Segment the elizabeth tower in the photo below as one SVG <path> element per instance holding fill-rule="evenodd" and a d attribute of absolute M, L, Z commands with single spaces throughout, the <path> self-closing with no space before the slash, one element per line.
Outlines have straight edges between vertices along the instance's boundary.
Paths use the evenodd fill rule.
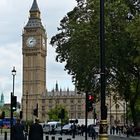
<path fill-rule="evenodd" d="M 23 116 L 23 120 L 33 120 L 35 116 L 42 120 L 45 118 L 45 113 L 44 115 L 45 109 L 43 97 L 45 96 L 46 86 L 46 62 L 47 48 L 46 44 L 47 40 L 46 32 L 42 24 L 40 16 L 40 11 L 36 0 L 34 0 L 30 10 L 29 13 L 30 15 L 27 23 L 25 27 L 24 28 L 22 36 L 22 44 L 23 64 L 23 87 L 22 106 Z M 38 108 L 38 114 L 34 116 L 34 109 Z"/>

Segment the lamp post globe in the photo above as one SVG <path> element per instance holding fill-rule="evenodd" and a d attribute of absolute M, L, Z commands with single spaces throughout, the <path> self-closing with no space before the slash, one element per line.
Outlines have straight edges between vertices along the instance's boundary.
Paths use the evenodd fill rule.
<path fill-rule="evenodd" d="M 15 67 L 13 67 L 12 74 L 14 77 L 16 74 L 16 72 Z"/>
<path fill-rule="evenodd" d="M 13 92 L 12 93 L 14 97 L 14 85 L 16 72 L 15 68 L 14 66 L 12 71 L 13 79 Z"/>

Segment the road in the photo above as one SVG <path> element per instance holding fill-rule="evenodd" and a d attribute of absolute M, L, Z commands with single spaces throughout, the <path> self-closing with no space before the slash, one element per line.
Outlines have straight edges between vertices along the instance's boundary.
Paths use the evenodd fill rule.
<path fill-rule="evenodd" d="M 50 139 L 47 139 L 46 135 L 47 137 L 47 135 L 44 134 L 44 140 L 81 140 L 85 140 L 85 137 L 83 136 L 75 136 L 75 138 L 71 138 L 73 137 L 70 135 L 62 135 L 62 136 L 58 134 L 56 135 L 49 135 L 48 137 Z M 134 137 L 132 138 L 133 137 L 127 138 L 123 136 L 122 137 L 118 136 L 109 136 L 109 140 L 140 140 L 140 137 Z M 5 139 L 5 134 L 3 133 L 4 134 L 0 134 L 0 140 L 10 140 L 10 135 L 8 132 L 7 137 L 7 139 Z M 92 140 L 91 137 L 87 137 L 89 138 L 86 140 Z M 97 138 L 96 140 L 98 140 Z"/>

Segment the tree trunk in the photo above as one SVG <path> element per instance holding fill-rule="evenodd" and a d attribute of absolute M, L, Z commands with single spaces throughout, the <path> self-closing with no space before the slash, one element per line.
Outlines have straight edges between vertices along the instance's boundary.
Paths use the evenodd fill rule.
<path fill-rule="evenodd" d="M 132 117 L 132 121 L 133 119 L 134 126 L 137 126 L 138 122 L 136 114 L 135 103 L 136 102 L 130 101 L 130 106 Z"/>

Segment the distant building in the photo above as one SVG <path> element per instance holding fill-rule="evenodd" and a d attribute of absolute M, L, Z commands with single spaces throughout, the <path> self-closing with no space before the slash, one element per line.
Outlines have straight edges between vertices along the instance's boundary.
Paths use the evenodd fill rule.
<path fill-rule="evenodd" d="M 77 94 L 77 93 L 76 89 L 75 91 L 70 91 L 68 87 L 67 90 L 63 90 L 58 88 L 58 83 L 56 83 L 56 88 L 51 91 L 46 93 L 46 104 L 47 110 L 46 115 L 48 111 L 53 108 L 60 104 L 64 106 L 67 110 L 68 111 L 69 119 L 81 119 L 85 118 L 85 112 L 84 114 L 85 108 L 85 95 L 83 94 Z M 49 119 L 47 114 L 46 120 L 47 119 Z M 90 115 L 89 118 L 92 118 L 92 115 Z"/>
<path fill-rule="evenodd" d="M 68 89 L 63 91 L 62 89 L 58 90 L 58 83 L 56 83 L 56 88 L 51 91 L 46 93 L 45 105 L 47 110 L 44 112 L 47 116 L 46 117 L 46 122 L 49 118 L 49 116 L 47 114 L 48 111 L 56 106 L 61 104 L 61 105 L 65 106 L 68 112 L 69 118 L 70 119 L 85 119 L 85 94 L 77 94 L 77 91 L 71 91 Z M 126 107 L 125 102 L 121 97 L 114 93 L 113 93 L 106 97 L 107 115 L 107 120 L 109 125 L 124 125 L 126 120 Z M 96 122 L 99 122 L 100 120 L 100 101 L 94 104 L 93 105 L 93 111 L 89 112 L 88 113 L 88 119 L 89 119 L 93 120 L 90 122 L 94 123 L 94 118 L 96 118 Z M 96 116 L 94 116 L 95 114 L 96 112 Z"/>
<path fill-rule="evenodd" d="M 0 97 L 0 107 L 3 107 L 4 105 L 4 94 L 2 93 Z"/>

